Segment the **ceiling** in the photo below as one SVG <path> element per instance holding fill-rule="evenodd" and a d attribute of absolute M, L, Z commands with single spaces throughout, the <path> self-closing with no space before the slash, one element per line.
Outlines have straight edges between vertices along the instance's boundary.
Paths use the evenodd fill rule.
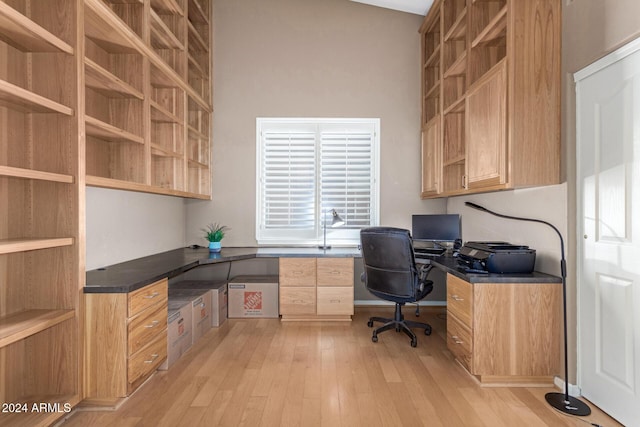
<path fill-rule="evenodd" d="M 354 1 L 380 7 L 421 15 L 426 15 L 434 0 L 350 0 Z"/>

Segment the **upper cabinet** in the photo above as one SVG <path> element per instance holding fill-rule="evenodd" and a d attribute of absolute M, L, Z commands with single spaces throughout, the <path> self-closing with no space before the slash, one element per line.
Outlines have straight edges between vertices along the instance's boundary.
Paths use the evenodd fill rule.
<path fill-rule="evenodd" d="M 211 77 L 210 73 L 211 51 L 210 4 L 208 0 L 141 0 L 137 1 L 107 0 L 84 0 L 85 109 L 87 185 L 196 198 L 210 199 L 211 195 L 210 145 L 211 101 Z"/>
<path fill-rule="evenodd" d="M 559 183 L 560 166 L 561 6 L 557 0 L 544 0 L 533 2 L 513 0 L 437 0 L 421 26 L 423 75 L 422 84 L 423 108 L 422 133 L 422 198 L 439 197 Z"/>

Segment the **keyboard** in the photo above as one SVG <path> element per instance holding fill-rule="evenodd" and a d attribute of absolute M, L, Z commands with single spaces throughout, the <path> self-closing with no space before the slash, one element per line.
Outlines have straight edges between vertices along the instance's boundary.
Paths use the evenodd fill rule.
<path fill-rule="evenodd" d="M 414 256 L 419 258 L 426 257 L 424 258 L 431 257 L 435 257 L 443 255 L 445 253 L 446 249 L 442 248 L 414 248 Z"/>

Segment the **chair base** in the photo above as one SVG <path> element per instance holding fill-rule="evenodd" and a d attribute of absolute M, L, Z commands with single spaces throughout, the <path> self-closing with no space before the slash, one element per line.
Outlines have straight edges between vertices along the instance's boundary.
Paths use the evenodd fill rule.
<path fill-rule="evenodd" d="M 410 328 L 423 328 L 425 335 L 430 335 L 432 331 L 432 327 L 426 323 L 405 320 L 401 310 L 401 306 L 405 304 L 395 303 L 395 313 L 393 319 L 378 317 L 370 317 L 370 318 L 367 324 L 369 327 L 373 327 L 373 322 L 381 322 L 383 325 L 374 330 L 372 336 L 372 341 L 377 343 L 378 339 L 377 334 L 391 329 L 395 329 L 398 332 L 402 331 L 411 338 L 411 347 L 417 347 L 417 338 L 415 334 Z"/>

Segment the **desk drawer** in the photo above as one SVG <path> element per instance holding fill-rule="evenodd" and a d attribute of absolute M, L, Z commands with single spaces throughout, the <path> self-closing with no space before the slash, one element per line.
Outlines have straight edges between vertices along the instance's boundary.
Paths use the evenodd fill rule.
<path fill-rule="evenodd" d="M 165 328 L 151 343 L 129 358 L 127 371 L 130 388 L 132 384 L 141 382 L 139 380 L 145 377 L 152 372 L 157 369 L 167 356 L 167 333 Z"/>
<path fill-rule="evenodd" d="M 329 287 L 317 287 L 317 315 L 353 315 L 354 309 L 354 292 L 353 287 L 338 287 L 333 286 Z"/>
<path fill-rule="evenodd" d="M 331 286 L 342 287 L 353 286 L 354 277 L 353 279 L 354 270 L 352 258 L 317 258 L 317 286 L 320 287 Z"/>
<path fill-rule="evenodd" d="M 168 290 L 168 279 L 163 279 L 159 281 L 144 287 L 133 292 L 128 295 L 128 317 L 132 317 L 151 306 L 159 303 L 166 305 Z"/>
<path fill-rule="evenodd" d="M 316 287 L 316 258 L 279 258 L 279 283 L 280 287 Z"/>
<path fill-rule="evenodd" d="M 453 314 L 465 325 L 470 329 L 473 329 L 473 285 L 448 273 L 447 278 L 447 309 Z"/>
<path fill-rule="evenodd" d="M 157 334 L 167 329 L 167 304 L 157 305 L 157 308 L 152 307 L 133 319 L 129 321 L 128 328 L 128 354 L 131 355 L 138 351 L 154 339 Z"/>
<path fill-rule="evenodd" d="M 473 352 L 472 333 L 466 326 L 452 315 L 447 315 L 447 347 L 458 361 L 464 365 L 469 372 L 472 372 L 472 358 Z"/>
<path fill-rule="evenodd" d="M 280 289 L 280 314 L 285 315 L 314 314 L 316 313 L 316 287 L 285 287 Z"/>

